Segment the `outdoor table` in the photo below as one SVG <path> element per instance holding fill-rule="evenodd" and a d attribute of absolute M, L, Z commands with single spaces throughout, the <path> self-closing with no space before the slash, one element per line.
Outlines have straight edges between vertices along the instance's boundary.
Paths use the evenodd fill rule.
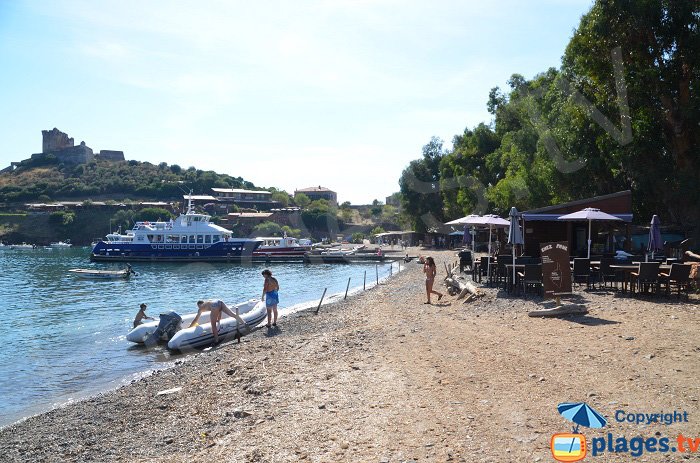
<path fill-rule="evenodd" d="M 639 263 L 634 264 L 613 264 L 609 266 L 609 268 L 616 271 L 620 271 L 624 272 L 623 287 L 623 292 L 627 292 L 627 284 L 631 282 L 631 273 L 639 270 Z M 659 267 L 659 271 L 666 271 L 670 270 L 670 265 L 662 265 Z"/>

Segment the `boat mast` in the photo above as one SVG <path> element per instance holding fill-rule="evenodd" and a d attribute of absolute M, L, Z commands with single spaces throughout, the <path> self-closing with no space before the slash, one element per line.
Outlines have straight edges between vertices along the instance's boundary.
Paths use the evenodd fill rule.
<path fill-rule="evenodd" d="M 190 192 L 188 196 L 188 204 L 186 213 L 189 214 L 193 212 L 192 196 L 193 190 L 190 190 Z"/>

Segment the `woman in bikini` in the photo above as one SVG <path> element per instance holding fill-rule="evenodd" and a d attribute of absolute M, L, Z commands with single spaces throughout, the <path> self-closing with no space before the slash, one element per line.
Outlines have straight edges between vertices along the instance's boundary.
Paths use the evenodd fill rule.
<path fill-rule="evenodd" d="M 217 323 L 220 321 L 222 312 L 237 320 L 240 328 L 241 325 L 246 326 L 245 322 L 238 314 L 238 308 L 236 308 L 236 313 L 232 312 L 222 300 L 208 300 L 206 301 L 200 300 L 197 302 L 198 312 L 189 327 L 195 326 L 197 324 L 200 317 L 203 312 L 210 311 L 210 320 L 212 329 L 212 333 L 214 337 L 214 344 L 218 344 L 218 328 Z"/>
<path fill-rule="evenodd" d="M 265 278 L 262 296 L 261 300 L 265 300 L 267 312 L 267 327 L 276 326 L 276 322 L 278 315 L 277 306 L 279 302 L 279 294 L 278 296 L 279 285 L 278 281 L 273 277 L 270 270 L 266 269 L 261 273 Z M 274 319 L 271 317 L 274 313 Z"/>
<path fill-rule="evenodd" d="M 438 302 L 443 296 L 443 294 L 433 290 L 433 286 L 435 277 L 437 273 L 436 266 L 433 257 L 426 257 L 424 265 L 423 270 L 426 276 L 425 285 L 426 285 L 427 301 L 425 304 L 431 304 L 431 294 L 438 294 Z"/>

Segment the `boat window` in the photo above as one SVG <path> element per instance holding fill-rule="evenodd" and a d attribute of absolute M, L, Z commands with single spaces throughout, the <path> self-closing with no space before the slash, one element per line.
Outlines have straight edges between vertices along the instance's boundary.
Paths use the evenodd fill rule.
<path fill-rule="evenodd" d="M 210 244 L 211 242 L 211 235 L 205 235 L 205 241 L 203 241 L 207 244 Z"/>
<path fill-rule="evenodd" d="M 144 236 L 142 235 L 138 235 L 137 237 L 137 241 L 144 241 Z"/>
<path fill-rule="evenodd" d="M 178 235 L 167 235 L 166 242 L 169 243 L 179 243 L 179 239 L 180 239 Z"/>
<path fill-rule="evenodd" d="M 196 243 L 196 239 L 195 235 L 190 235 L 189 238 L 189 243 L 193 244 Z"/>
<path fill-rule="evenodd" d="M 202 242 L 203 244 L 204 236 L 204 235 L 197 235 L 197 243 L 201 244 Z"/>
<path fill-rule="evenodd" d="M 212 240 L 213 243 L 216 243 L 220 241 L 220 235 L 213 235 Z"/>
<path fill-rule="evenodd" d="M 149 241 L 149 242 L 153 242 L 154 240 L 154 235 L 150 234 L 148 235 L 147 236 L 147 237 Z"/>
<path fill-rule="evenodd" d="M 179 242 L 183 243 L 187 243 L 187 235 L 181 235 L 181 241 Z"/>

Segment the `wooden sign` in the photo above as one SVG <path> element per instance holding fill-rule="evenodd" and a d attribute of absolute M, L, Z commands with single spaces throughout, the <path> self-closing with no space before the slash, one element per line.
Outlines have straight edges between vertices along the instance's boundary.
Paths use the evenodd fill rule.
<path fill-rule="evenodd" d="M 572 279 L 569 261 L 569 247 L 567 242 L 554 242 L 552 243 L 541 243 L 540 248 L 542 263 L 544 294 L 545 298 L 553 298 L 559 294 L 572 292 Z"/>

